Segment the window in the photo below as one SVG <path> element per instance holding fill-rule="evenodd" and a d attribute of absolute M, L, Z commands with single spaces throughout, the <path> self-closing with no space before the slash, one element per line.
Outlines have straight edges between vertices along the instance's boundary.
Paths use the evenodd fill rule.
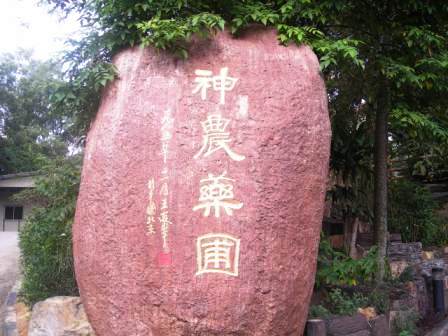
<path fill-rule="evenodd" d="M 7 220 L 22 220 L 23 218 L 23 207 L 21 206 L 6 206 L 5 209 L 5 214 L 4 218 Z"/>

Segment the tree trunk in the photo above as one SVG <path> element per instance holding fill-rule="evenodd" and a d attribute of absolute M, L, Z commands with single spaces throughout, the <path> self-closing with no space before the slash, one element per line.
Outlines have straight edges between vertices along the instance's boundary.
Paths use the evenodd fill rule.
<path fill-rule="evenodd" d="M 388 173 L 387 169 L 388 125 L 388 118 L 390 107 L 389 89 L 387 85 L 384 85 L 380 88 L 377 102 L 375 134 L 374 169 L 374 231 L 375 243 L 378 248 L 378 263 L 377 282 L 380 283 L 384 280 L 386 266 L 385 261 L 387 250 L 387 197 Z"/>
<path fill-rule="evenodd" d="M 359 220 L 360 219 L 356 218 L 355 219 L 352 226 L 352 231 L 350 244 L 349 253 L 350 257 L 354 259 L 358 259 L 359 257 L 357 250 L 356 244 L 359 225 Z"/>

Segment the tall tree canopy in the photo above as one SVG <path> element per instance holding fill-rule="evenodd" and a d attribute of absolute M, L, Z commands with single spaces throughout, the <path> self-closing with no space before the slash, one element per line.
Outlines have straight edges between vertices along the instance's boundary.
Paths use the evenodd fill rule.
<path fill-rule="evenodd" d="M 332 165 L 335 172 L 355 181 L 360 171 L 371 171 L 371 154 L 374 147 L 374 176 L 375 183 L 374 222 L 381 263 L 379 277 L 383 277 L 387 224 L 387 169 L 388 147 L 392 146 L 392 154 L 404 156 L 435 147 L 434 156 L 446 153 L 448 138 L 448 124 L 446 96 L 448 89 L 448 3 L 443 0 L 381 0 L 377 1 L 345 0 L 210 1 L 196 0 L 45 0 L 51 5 L 66 12 L 79 11 L 82 23 L 91 31 L 66 58 L 72 64 L 69 73 L 70 85 L 59 93 L 60 106 L 80 116 L 81 128 L 86 129 L 96 107 L 97 97 L 92 97 L 90 87 L 98 89 L 114 78 L 114 69 L 108 63 L 116 52 L 123 48 L 139 44 L 172 50 L 182 57 L 188 56 L 188 40 L 194 35 L 203 37 L 226 26 L 234 35 L 254 24 L 276 27 L 280 44 L 305 43 L 311 46 L 318 55 L 326 78 L 333 121 L 334 136 Z M 352 164 L 358 165 L 363 162 L 361 169 L 353 169 Z M 352 153 L 360 159 L 354 163 Z"/>
<path fill-rule="evenodd" d="M 52 113 L 50 97 L 61 83 L 61 74 L 54 65 L 48 62 L 39 62 L 32 59 L 30 53 L 25 51 L 15 55 L 6 54 L 0 56 L 0 124 L 1 128 L 0 147 L 0 174 L 28 171 L 34 171 L 40 167 L 42 160 L 65 154 L 67 150 L 67 134 L 66 130 L 68 119 Z"/>

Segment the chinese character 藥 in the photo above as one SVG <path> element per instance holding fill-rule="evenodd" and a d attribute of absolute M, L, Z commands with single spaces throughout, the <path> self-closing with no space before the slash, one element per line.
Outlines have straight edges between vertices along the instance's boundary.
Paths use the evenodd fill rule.
<path fill-rule="evenodd" d="M 229 68 L 225 67 L 220 69 L 220 74 L 216 76 L 213 76 L 213 72 L 208 70 L 196 70 L 195 73 L 197 76 L 195 79 L 196 86 L 193 91 L 193 94 L 200 92 L 202 100 L 205 100 L 207 97 L 207 91 L 210 87 L 215 91 L 220 91 L 220 104 L 225 104 L 225 93 L 232 90 L 238 80 L 237 78 L 233 78 L 228 76 L 228 69 Z"/>
<path fill-rule="evenodd" d="M 240 240 L 228 234 L 212 233 L 198 237 L 197 242 L 197 265 L 198 269 L 196 275 L 207 273 L 220 273 L 238 277 L 239 258 L 240 250 Z"/>
<path fill-rule="evenodd" d="M 199 204 L 193 207 L 193 211 L 195 211 L 203 209 L 203 215 L 208 217 L 213 209 L 215 217 L 220 217 L 221 212 L 221 208 L 223 208 L 226 214 L 230 216 L 233 215 L 233 210 L 240 209 L 243 207 L 243 203 L 234 200 L 233 185 L 230 183 L 234 181 L 226 176 L 226 171 L 220 175 L 216 176 L 212 174 L 208 174 L 208 178 L 200 180 L 201 185 L 200 189 Z"/>

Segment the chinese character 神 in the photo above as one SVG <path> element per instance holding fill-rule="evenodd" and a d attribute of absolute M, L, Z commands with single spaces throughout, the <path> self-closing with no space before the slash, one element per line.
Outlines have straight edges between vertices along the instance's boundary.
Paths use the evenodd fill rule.
<path fill-rule="evenodd" d="M 231 141 L 230 137 L 230 133 L 225 131 L 230 121 L 231 120 L 223 118 L 219 115 L 209 115 L 206 121 L 202 122 L 201 123 L 204 132 L 203 139 L 203 144 L 200 150 L 194 157 L 196 159 L 202 155 L 206 157 L 217 151 L 221 149 L 225 151 L 230 157 L 232 159 L 236 161 L 241 161 L 245 159 L 245 156 L 233 152 L 229 146 L 229 144 Z"/>
<path fill-rule="evenodd" d="M 223 208 L 227 215 L 232 215 L 234 209 L 241 209 L 244 204 L 233 199 L 234 195 L 233 191 L 233 187 L 231 183 L 232 179 L 225 177 L 226 173 L 225 172 L 219 176 L 214 176 L 210 173 L 207 178 L 200 180 L 201 185 L 200 190 L 199 204 L 193 207 L 193 211 L 204 209 L 203 215 L 209 217 L 212 207 L 214 210 L 215 217 L 220 217 L 221 207 Z"/>
<path fill-rule="evenodd" d="M 240 248 L 240 240 L 233 237 L 227 234 L 213 234 L 208 234 L 198 237 L 197 242 L 197 264 L 198 268 L 196 275 L 207 273 L 220 273 L 238 277 L 238 272 Z"/>
<path fill-rule="evenodd" d="M 205 100 L 207 96 L 207 89 L 211 88 L 215 91 L 220 91 L 220 104 L 225 104 L 225 95 L 226 91 L 231 91 L 234 87 L 238 79 L 234 78 L 228 76 L 228 67 L 223 67 L 225 68 L 221 68 L 219 76 L 213 76 L 212 71 L 206 70 L 196 70 L 195 73 L 198 77 L 196 77 L 194 82 L 198 85 L 193 89 L 193 94 L 198 93 L 200 90 L 202 100 Z"/>

